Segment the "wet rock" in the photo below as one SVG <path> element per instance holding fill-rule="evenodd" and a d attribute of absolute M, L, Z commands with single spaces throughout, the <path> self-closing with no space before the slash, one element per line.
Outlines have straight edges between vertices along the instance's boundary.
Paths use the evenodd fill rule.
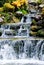
<path fill-rule="evenodd" d="M 12 25 L 11 24 L 10 29 L 16 30 L 20 29 L 20 25 L 18 26 Z"/>
<path fill-rule="evenodd" d="M 21 22 L 26 23 L 27 17 L 28 16 L 23 16 Z"/>
<path fill-rule="evenodd" d="M 2 34 L 2 32 L 0 32 L 0 37 Z"/>
<path fill-rule="evenodd" d="M 24 17 L 24 21 L 22 22 L 26 22 L 27 17 L 25 15 Z"/>
<path fill-rule="evenodd" d="M 31 14 L 36 13 L 36 10 L 32 9 L 30 10 Z"/>
<path fill-rule="evenodd" d="M 21 19 L 23 15 L 22 12 L 18 11 L 16 13 L 16 17 L 20 18 Z"/>
<path fill-rule="evenodd" d="M 5 35 L 10 36 L 15 36 L 16 34 L 16 32 L 14 31 L 9 30 L 11 31 L 5 31 Z"/>
<path fill-rule="evenodd" d="M 2 36 L 2 32 L 4 31 L 0 30 L 0 36 Z"/>
<path fill-rule="evenodd" d="M 19 34 L 21 36 L 27 36 L 27 30 L 24 29 L 20 31 Z"/>
<path fill-rule="evenodd" d="M 1 28 L 5 29 L 9 29 L 9 25 L 1 25 Z"/>

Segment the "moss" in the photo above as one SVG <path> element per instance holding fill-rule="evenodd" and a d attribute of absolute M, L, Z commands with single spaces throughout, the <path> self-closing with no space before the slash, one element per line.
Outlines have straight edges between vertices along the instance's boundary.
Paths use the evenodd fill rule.
<path fill-rule="evenodd" d="M 3 7 L 0 7 L 0 12 L 3 12 Z"/>
<path fill-rule="evenodd" d="M 36 36 L 37 34 L 37 32 L 30 31 L 32 32 L 28 33 L 31 35 L 29 36 Z"/>
<path fill-rule="evenodd" d="M 33 25 L 31 27 L 32 32 L 33 31 L 37 31 L 41 29 L 42 27 L 41 26 Z"/>
<path fill-rule="evenodd" d="M 44 37 L 44 30 L 40 30 L 37 32 L 37 36 L 38 35 L 42 37 Z"/>
<path fill-rule="evenodd" d="M 36 24 L 36 22 L 33 18 L 32 23 L 35 24 Z"/>
<path fill-rule="evenodd" d="M 37 0 L 38 3 L 42 3 L 42 0 Z"/>
<path fill-rule="evenodd" d="M 13 11 L 15 9 L 14 5 L 13 7 L 10 3 L 5 3 L 3 6 L 4 10 L 7 11 Z"/>

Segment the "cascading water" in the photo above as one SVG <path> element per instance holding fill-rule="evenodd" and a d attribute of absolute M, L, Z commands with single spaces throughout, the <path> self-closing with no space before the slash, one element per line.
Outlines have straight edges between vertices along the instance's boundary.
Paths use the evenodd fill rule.
<path fill-rule="evenodd" d="M 23 16 L 20 23 L 16 24 L 4 24 L 0 25 L 0 37 L 3 38 L 10 38 L 13 37 L 11 38 L 16 37 L 29 37 L 30 26 L 31 22 L 31 16 L 30 15 L 26 15 L 24 16 Z"/>
<path fill-rule="evenodd" d="M 16 65 L 15 63 L 19 62 L 18 63 L 29 63 L 29 65 L 32 64 L 33 65 L 33 63 L 36 65 L 36 62 L 38 63 L 38 65 L 41 64 L 41 62 L 39 62 L 39 60 L 44 60 L 44 40 L 7 40 L 5 39 L 5 40 L 0 40 L 0 60 L 7 60 L 7 61 L 5 61 L 5 62 L 13 65 L 15 64 Z M 12 38 L 12 34 L 13 36 L 15 35 L 16 36 L 14 33 L 11 32 L 11 33 L 10 32 L 8 33 L 8 31 L 11 31 L 12 29 L 15 30 L 16 29 L 17 32 L 16 35 L 17 34 L 17 36 L 25 36 L 26 35 L 26 37 L 29 37 L 29 31 L 30 31 L 30 28 L 29 27 L 31 26 L 27 23 L 27 25 L 24 25 L 24 24 L 23 25 L 20 25 L 20 28 L 19 25 L 17 25 L 18 26 L 17 28 L 19 29 L 17 29 L 15 28 L 15 25 L 12 25 L 10 26 L 10 25 L 7 25 L 7 26 L 6 25 L 5 26 L 3 25 L 1 26 L 1 29 L 3 31 L 3 33 L 1 37 L 4 38 L 4 37 L 7 38 L 8 36 Z M 16 60 L 17 59 L 17 61 L 8 61 L 8 60 Z M 6 34 L 8 35 L 5 35 L 5 30 L 7 32 Z M 4 64 L 4 61 L 3 62 L 1 61 L 1 63 L 3 63 Z M 12 62 L 13 62 L 14 64 L 12 64 Z M 27 61 L 26 59 L 28 59 Z M 35 61 L 36 59 L 37 61 Z M 32 59 L 30 60 L 30 59 Z M 31 23 L 30 23 L 31 24 Z M 18 27 L 19 27 L 19 28 Z M 17 30 L 18 30 L 18 31 Z M 13 34 L 14 34 L 14 35 Z M 21 59 L 22 59 L 22 60 Z M 25 59 L 25 60 L 24 59 Z M 32 62 L 33 61 L 33 62 Z M 34 61 L 35 61 L 35 62 Z M 10 63 L 11 62 L 11 63 Z M 38 63 L 39 62 L 39 63 Z"/>
<path fill-rule="evenodd" d="M 41 40 L 15 40 L 17 41 L 13 40 L 0 40 L 0 59 L 12 59 L 10 60 L 15 59 L 31 59 L 32 58 L 33 59 L 44 60 L 44 40 L 39 41 Z"/>
<path fill-rule="evenodd" d="M 44 60 L 44 40 L 28 40 L 26 39 L 26 40 L 6 40 L 6 39 L 5 40 L 0 40 L 0 60 L 7 60 L 7 62 L 9 62 L 8 60 L 16 60 L 16 59 L 19 60 L 19 64 L 21 62 L 22 63 L 22 61 L 23 61 L 23 63 L 28 63 L 29 62 L 29 65 L 32 63 L 32 65 L 33 65 L 33 63 L 35 64 L 35 62 L 37 63 L 38 62 L 40 63 L 39 60 Z M 29 37 L 29 32 L 30 32 L 30 24 L 31 24 L 31 18 L 30 18 L 30 15 L 27 16 L 25 16 L 22 18 L 21 23 L 17 25 L 15 24 L 15 25 L 12 24 L 12 25 L 1 25 L 0 30 L 1 30 L 2 34 L 1 36 L 2 38 L 8 38 L 9 35 L 9 38 L 15 37 L 14 36 L 17 36 L 19 38 L 19 36 L 22 36 L 23 37 L 23 36 L 26 36 L 27 39 Z M 10 62 L 14 62 L 14 61 L 10 61 Z M 22 58 L 23 60 L 21 60 Z M 28 59 L 27 61 L 26 59 Z M 32 59 L 31 61 L 30 59 Z M 35 60 L 37 60 L 36 62 Z M 24 62 L 24 61 L 26 61 Z M 15 32 L 15 33 L 14 32 Z M 20 60 L 19 60 L 20 59 Z M 24 60 L 25 59 L 25 60 Z M 24 60 L 24 61 L 23 60 Z M 16 62 L 16 61 L 15 61 Z M 33 61 L 33 62 L 32 62 Z M 35 61 L 35 62 L 34 62 Z"/>

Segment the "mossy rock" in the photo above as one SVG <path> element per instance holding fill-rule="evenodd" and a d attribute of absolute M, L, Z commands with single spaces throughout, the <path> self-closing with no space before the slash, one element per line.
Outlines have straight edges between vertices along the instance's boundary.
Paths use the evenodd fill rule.
<path fill-rule="evenodd" d="M 10 36 L 16 36 L 17 32 L 18 31 L 12 30 L 8 31 L 7 32 L 6 30 L 5 35 Z"/>
<path fill-rule="evenodd" d="M 3 7 L 0 7 L 0 12 L 3 12 Z"/>
<path fill-rule="evenodd" d="M 37 33 L 38 36 L 43 37 L 44 37 L 44 30 L 39 30 Z"/>
<path fill-rule="evenodd" d="M 33 25 L 32 25 L 30 29 L 33 31 L 37 31 L 41 29 L 42 27 L 41 26 Z"/>
<path fill-rule="evenodd" d="M 11 3 L 5 3 L 4 6 L 3 6 L 5 11 L 14 11 L 15 7 L 10 4 Z"/>
<path fill-rule="evenodd" d="M 42 3 L 42 0 L 37 0 L 37 3 Z"/>
<path fill-rule="evenodd" d="M 36 23 L 36 22 L 33 18 L 32 23 L 34 26 Z"/>
<path fill-rule="evenodd" d="M 12 18 L 14 23 L 19 23 L 21 21 L 19 19 L 13 16 Z"/>
<path fill-rule="evenodd" d="M 44 17 L 44 6 L 42 9 L 42 14 Z"/>
<path fill-rule="evenodd" d="M 30 31 L 29 35 L 32 36 L 36 36 L 37 34 L 37 32 Z"/>

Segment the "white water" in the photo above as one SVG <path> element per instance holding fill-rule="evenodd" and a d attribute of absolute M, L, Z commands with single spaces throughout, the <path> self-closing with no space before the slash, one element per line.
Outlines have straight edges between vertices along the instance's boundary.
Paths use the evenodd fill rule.
<path fill-rule="evenodd" d="M 7 64 L 21 64 L 19 65 L 24 64 L 22 65 L 26 64 L 29 65 L 27 64 L 31 65 L 30 64 L 34 65 L 32 64 L 37 65 L 44 65 L 44 61 L 42 61 L 31 59 L 21 59 L 17 60 L 0 60 L 0 64 L 4 64 L 2 65 Z"/>
<path fill-rule="evenodd" d="M 35 65 L 44 65 L 44 40 L 42 40 L 40 41 L 40 40 L 21 40 L 19 41 L 18 39 L 16 42 L 15 40 L 0 40 L 0 64 L 5 64 L 8 63 L 11 64 L 12 62 L 14 65 L 15 63 L 28 64 L 29 63 L 29 65 L 31 64 L 33 65 L 34 63 Z M 24 27 L 24 29 L 22 29 L 22 26 L 20 26 L 20 29 L 18 30 L 18 34 L 17 35 L 20 36 L 20 33 L 22 37 L 24 35 L 25 36 L 25 35 L 28 37 L 29 37 L 29 30 L 27 29 L 28 27 Z M 2 26 L 2 31 L 3 31 L 2 37 L 5 37 L 5 38 L 8 37 L 8 36 L 5 35 L 6 28 L 7 28 L 8 31 L 10 31 L 10 27 L 8 27 L 8 28 L 7 27 L 4 27 Z M 27 30 L 26 34 L 27 33 L 27 35 L 25 34 L 25 33 L 23 34 L 23 33 L 21 33 L 22 30 Z M 29 22 L 27 22 L 27 25 L 29 23 L 31 24 L 31 20 L 28 18 L 26 21 L 28 21 L 29 20 Z M 22 20 L 21 23 L 23 23 L 23 19 Z M 30 26 L 30 25 L 29 26 Z M 10 37 L 10 36 L 9 36 Z M 12 36 L 11 37 L 12 37 Z"/>
<path fill-rule="evenodd" d="M 13 50 L 12 46 L 10 46 L 7 44 L 5 44 L 5 45 L 1 47 L 0 53 L 3 57 L 3 59 L 14 59 L 15 55 L 14 48 Z M 13 56 L 13 54 L 14 54 L 14 55 Z"/>
<path fill-rule="evenodd" d="M 31 15 L 26 15 L 22 17 L 21 22 L 17 24 L 18 23 L 14 24 L 15 23 L 11 24 L 3 24 L 0 26 L 0 30 L 2 34 L 3 35 L 0 35 L 1 38 L 9 38 L 13 37 L 11 38 L 16 37 L 29 37 L 29 30 L 31 22 Z M 19 25 L 19 30 L 18 28 Z M 17 30 L 16 28 L 17 26 Z M 15 35 L 14 33 L 15 31 Z"/>
<path fill-rule="evenodd" d="M 8 60 L 6 59 L 10 60 L 9 59 L 13 60 L 18 59 L 30 59 L 31 58 L 37 60 L 44 60 L 44 40 L 39 41 L 41 40 L 15 40 L 17 41 L 13 40 L 0 40 L 0 59 L 5 60 L 5 59 Z"/>

